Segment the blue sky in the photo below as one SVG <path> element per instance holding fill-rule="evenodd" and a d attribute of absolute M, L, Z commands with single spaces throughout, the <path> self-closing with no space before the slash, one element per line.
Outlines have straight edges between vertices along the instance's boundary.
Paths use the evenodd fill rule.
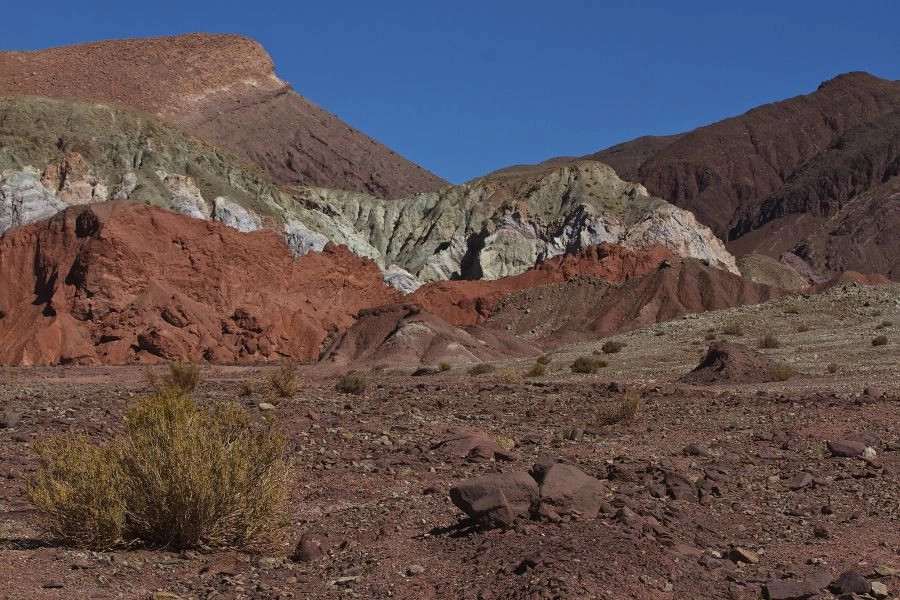
<path fill-rule="evenodd" d="M 412 160 L 456 183 L 510 164 L 536 162 L 553 156 L 586 154 L 641 135 L 675 133 L 742 112 L 754 106 L 814 90 L 821 81 L 850 70 L 864 70 L 888 79 L 900 79 L 900 36 L 896 31 L 897 3 L 890 1 L 671 2 L 509 1 L 362 1 L 144 2 L 66 2 L 51 0 L 36 4 L 17 2 L 5 6 L 2 49 L 35 49 L 101 39 L 175 34 L 193 31 L 240 33 L 260 41 L 274 58 L 277 73 L 303 95 Z"/>

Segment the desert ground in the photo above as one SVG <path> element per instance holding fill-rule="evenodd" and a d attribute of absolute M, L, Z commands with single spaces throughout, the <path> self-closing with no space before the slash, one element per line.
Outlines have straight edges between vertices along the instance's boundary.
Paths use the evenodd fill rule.
<path fill-rule="evenodd" d="M 293 465 L 283 533 L 264 555 L 224 551 L 178 553 L 140 549 L 94 552 L 60 546 L 34 527 L 34 511 L 22 489 L 37 467 L 33 443 L 74 428 L 100 441 L 116 432 L 127 404 L 152 390 L 146 366 L 2 368 L 0 379 L 0 598 L 758 598 L 900 597 L 900 285 L 863 286 L 849 282 L 814 296 L 794 295 L 761 304 L 687 316 L 613 337 L 626 345 L 619 352 L 603 354 L 601 340 L 552 349 L 544 376 L 526 376 L 534 359 L 500 360 L 490 372 L 473 376 L 464 364 L 422 377 L 384 364 L 362 372 L 369 386 L 360 396 L 335 391 L 340 366 L 301 365 L 299 393 L 276 403 L 266 388 L 272 365 L 203 364 L 204 381 L 194 396 L 200 403 L 232 400 L 260 415 L 273 413 L 288 436 Z M 527 471 L 540 459 L 572 464 L 603 486 L 594 511 L 545 510 L 502 528 L 479 528 L 449 500 L 450 486 L 489 473 Z M 791 365 L 797 374 L 783 382 L 686 384 L 679 379 L 698 365 L 711 341 L 729 340 L 754 348 L 767 332 L 777 337 L 781 347 L 757 350 L 775 362 Z M 827 444 L 853 438 L 875 451 L 862 457 L 837 457 Z M 593 374 L 573 374 L 568 367 L 579 355 L 604 359 L 609 365 Z M 607 425 L 603 416 L 626 399 L 638 400 L 633 419 Z M 460 429 L 474 434 L 475 450 L 467 454 Z M 852 597 L 832 585 L 849 570 L 837 585 L 862 585 Z M 884 334 L 889 343 L 875 347 L 870 340 Z M 252 383 L 254 394 L 241 397 L 244 382 Z M 742 336 L 722 333 L 738 323 Z"/>

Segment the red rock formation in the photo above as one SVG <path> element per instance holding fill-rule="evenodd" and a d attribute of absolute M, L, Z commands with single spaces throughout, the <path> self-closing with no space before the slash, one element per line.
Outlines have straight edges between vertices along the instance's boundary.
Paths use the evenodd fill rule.
<path fill-rule="evenodd" d="M 48 220 L 8 231 L 0 241 L 0 363 L 22 365 L 78 362 L 114 364 L 175 359 L 260 360 L 283 358 L 317 359 L 326 337 L 350 326 L 360 308 L 398 300 L 399 293 L 383 284 L 380 271 L 372 261 L 358 257 L 345 248 L 328 245 L 324 252 L 293 259 L 283 239 L 276 232 L 265 230 L 245 235 L 218 223 L 197 220 L 165 210 L 131 202 L 113 202 L 69 209 Z"/>
<path fill-rule="evenodd" d="M 662 261 L 674 258 L 672 253 L 661 246 L 655 246 L 647 251 L 630 251 L 621 246 L 610 244 L 599 244 L 569 255 L 563 255 L 547 260 L 537 267 L 519 275 L 491 281 L 444 281 L 432 283 L 423 286 L 407 299 L 416 302 L 426 310 L 454 325 L 462 326 L 485 322 L 504 296 L 517 291 L 551 283 L 560 283 L 579 276 L 597 277 L 614 282 L 620 282 L 645 275 L 655 270 Z"/>
<path fill-rule="evenodd" d="M 184 126 L 209 141 L 259 165 L 283 184 L 308 185 L 360 191 L 378 196 L 395 198 L 443 187 L 447 182 L 409 161 L 294 92 L 290 85 L 276 77 L 271 59 L 259 44 L 245 37 L 232 35 L 191 34 L 171 37 L 104 41 L 31 52 L 0 52 L 0 95 L 25 95 L 86 98 L 115 102 L 143 110 Z"/>
<path fill-rule="evenodd" d="M 486 324 L 522 335 L 545 338 L 557 342 L 574 341 L 647 326 L 691 313 L 723 309 L 746 304 L 753 304 L 787 295 L 787 291 L 751 282 L 737 275 L 709 267 L 692 258 L 670 263 L 643 277 L 636 277 L 616 286 L 603 279 L 580 277 L 561 283 L 552 283 L 509 294 L 497 306 Z"/>

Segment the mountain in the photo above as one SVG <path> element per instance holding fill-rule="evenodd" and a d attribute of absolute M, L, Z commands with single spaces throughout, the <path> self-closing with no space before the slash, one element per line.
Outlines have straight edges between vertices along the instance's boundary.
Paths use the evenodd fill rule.
<path fill-rule="evenodd" d="M 639 250 L 661 243 L 676 255 L 703 259 L 736 273 L 735 261 L 718 239 L 688 212 L 648 195 L 644 187 L 620 180 L 608 166 L 590 161 L 518 174 L 485 177 L 466 184 L 391 201 L 352 191 L 282 186 L 266 173 L 178 127 L 133 109 L 96 102 L 29 97 L 0 98 L 0 231 L 48 217 L 69 206 L 126 198 L 175 210 L 199 219 L 219 221 L 245 232 L 266 228 L 281 232 L 295 256 L 322 250 L 328 241 L 348 246 L 356 254 L 374 259 L 396 286 L 410 292 L 421 281 L 448 279 L 494 279 L 523 272 L 545 259 L 606 241 Z"/>
<path fill-rule="evenodd" d="M 761 106 L 743 114 L 678 135 L 639 138 L 584 157 L 611 165 L 623 179 L 642 183 L 650 193 L 693 212 L 699 221 L 711 228 L 737 256 L 756 252 L 775 257 L 794 251 L 827 276 L 846 268 L 862 271 L 878 271 L 900 278 L 895 258 L 900 252 L 900 220 L 897 216 L 896 196 L 888 182 L 900 173 L 900 83 L 859 72 L 841 75 L 822 84 L 812 93 Z M 865 204 L 883 219 L 873 231 L 870 210 L 850 206 L 856 203 Z M 839 231 L 853 231 L 860 235 L 852 241 L 831 238 Z"/>
<path fill-rule="evenodd" d="M 289 84 L 276 77 L 272 61 L 260 44 L 239 35 L 188 34 L 183 36 L 105 41 L 31 52 L 0 51 L 0 96 L 25 95 L 100 100 L 133 107 L 182 126 L 210 142 L 260 166 L 283 184 L 317 186 L 360 191 L 379 197 L 393 198 L 442 188 L 447 182 L 409 161 L 296 93 Z"/>

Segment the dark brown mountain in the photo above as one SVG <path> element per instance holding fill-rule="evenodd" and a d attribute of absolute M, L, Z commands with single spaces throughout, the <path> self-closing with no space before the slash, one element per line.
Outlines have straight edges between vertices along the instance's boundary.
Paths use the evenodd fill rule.
<path fill-rule="evenodd" d="M 858 72 L 841 75 L 822 84 L 815 92 L 756 108 L 745 113 L 683 134 L 661 137 L 645 136 L 584 157 L 610 164 L 623 179 L 640 182 L 652 193 L 688 209 L 726 241 L 734 254 L 761 253 L 776 257 L 792 249 L 806 258 L 814 268 L 830 276 L 846 269 L 884 272 L 896 278 L 900 275 L 889 257 L 900 255 L 900 227 L 895 189 L 887 184 L 900 173 L 900 83 Z M 831 239 L 832 234 L 853 231 L 852 239 L 844 235 Z M 866 209 L 851 206 L 858 201 L 866 205 Z M 877 226 L 872 220 L 878 214 Z"/>
<path fill-rule="evenodd" d="M 271 59 L 259 44 L 244 37 L 232 35 L 191 34 L 173 37 L 106 41 L 32 52 L 0 52 L 0 95 L 26 95 L 85 98 L 116 102 L 143 110 L 184 126 L 213 143 L 255 163 L 284 184 L 317 186 L 360 191 L 381 197 L 395 198 L 443 187 L 447 182 L 402 157 L 296 93 L 290 85 L 276 77 Z"/>

